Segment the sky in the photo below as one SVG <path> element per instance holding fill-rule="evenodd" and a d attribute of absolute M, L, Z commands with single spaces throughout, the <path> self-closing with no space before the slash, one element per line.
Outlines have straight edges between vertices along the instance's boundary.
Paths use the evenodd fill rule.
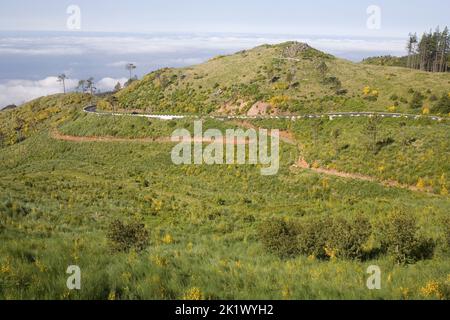
<path fill-rule="evenodd" d="M 420 0 L 347 0 L 343 1 L 327 0 L 302 1 L 298 0 L 229 0 L 225 1 L 203 0 L 130 0 L 126 1 L 88 0 L 18 0 L 10 1 L 0 0 L 0 108 L 12 103 L 19 104 L 39 96 L 61 92 L 61 84 L 56 81 L 57 74 L 64 73 L 70 78 L 67 82 L 69 90 L 73 90 L 79 80 L 94 77 L 98 89 L 102 91 L 111 90 L 117 82 L 125 83 L 128 72 L 124 69 L 127 63 L 132 62 L 139 66 L 135 73 L 140 77 L 149 72 L 164 67 L 179 67 L 201 63 L 216 55 L 231 53 L 266 43 L 270 44 L 293 40 L 305 42 L 316 48 L 346 59 L 357 61 L 369 56 L 390 54 L 405 55 L 405 41 L 409 32 L 423 32 L 437 26 L 450 25 L 450 0 Z"/>
<path fill-rule="evenodd" d="M 55 0 L 42 0 L 36 1 L 26 0 L 0 1 L 0 30 L 30 30 L 61 31 L 65 30 L 67 17 L 66 10 L 69 5 L 77 5 L 82 11 L 82 31 L 126 32 L 222 32 L 307 34 L 361 36 L 383 36 L 396 37 L 403 36 L 412 30 L 420 32 L 439 25 L 450 24 L 450 1 L 444 0 L 358 0 L 347 0 L 343 1 L 325 0 L 304 1 L 298 0 L 229 0 L 225 1 L 203 0 L 134 0 L 120 1 L 98 0 L 73 0 L 69 1 Z M 368 30 L 366 26 L 367 15 L 366 10 L 371 4 L 381 7 L 382 19 L 381 28 L 376 30 Z"/>

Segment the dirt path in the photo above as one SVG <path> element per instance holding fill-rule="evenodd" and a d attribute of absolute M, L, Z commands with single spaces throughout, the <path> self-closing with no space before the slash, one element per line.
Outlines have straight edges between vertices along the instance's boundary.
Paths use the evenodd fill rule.
<path fill-rule="evenodd" d="M 288 144 L 293 145 L 297 145 L 297 142 L 294 136 L 291 132 L 287 131 L 279 131 L 280 136 L 280 140 Z M 263 129 L 265 128 L 260 128 L 254 125 L 247 121 L 233 121 L 232 123 L 237 124 L 235 125 L 241 126 L 248 129 L 253 129 L 257 130 L 259 129 Z"/>
<path fill-rule="evenodd" d="M 309 170 L 320 174 L 344 178 L 377 183 L 386 187 L 390 187 L 406 189 L 417 192 L 433 193 L 430 188 L 423 190 L 413 186 L 402 184 L 396 181 L 380 181 L 373 177 L 360 174 L 344 172 L 333 169 L 315 168 L 306 161 L 302 155 L 299 159 L 292 167 L 292 169 L 296 169 Z M 59 132 L 59 131 L 55 129 L 51 131 L 51 137 L 57 140 L 73 142 L 113 142 L 136 143 L 176 143 L 171 140 L 171 137 L 147 138 L 121 138 L 109 136 L 104 136 L 100 137 L 94 136 L 84 136 L 86 137 L 66 135 Z M 293 134 L 288 131 L 280 131 L 280 140 L 288 144 L 298 146 L 300 154 L 302 153 L 302 146 L 296 140 Z M 237 125 L 249 129 L 261 129 L 246 121 L 233 121 Z M 187 142 L 196 143 L 194 142 L 210 143 L 214 141 L 211 139 L 205 139 L 191 138 Z M 232 142 L 235 145 L 248 144 L 248 140 L 236 140 Z M 223 143 L 226 144 L 231 144 L 224 136 Z"/>
<path fill-rule="evenodd" d="M 88 142 L 114 142 L 137 143 L 179 143 L 172 141 L 171 137 L 145 138 L 121 138 L 109 136 L 75 136 L 62 134 L 57 130 L 55 129 L 51 131 L 51 137 L 56 140 L 81 143 Z M 199 138 L 192 138 L 184 141 L 193 143 L 197 142 L 204 143 L 212 143 L 215 139 Z M 228 141 L 225 136 L 222 141 L 223 144 L 232 144 L 237 145 L 248 144 L 248 140 L 243 140 L 237 139 L 232 142 Z"/>
<path fill-rule="evenodd" d="M 389 181 L 380 181 L 373 177 L 365 175 L 353 173 L 349 173 L 340 171 L 334 169 L 316 168 L 312 167 L 303 157 L 300 157 L 297 163 L 292 166 L 293 169 L 297 168 L 299 169 L 310 170 L 317 173 L 327 175 L 339 177 L 343 178 L 359 180 L 364 181 L 374 182 L 387 187 L 390 187 L 406 189 L 416 192 L 423 192 L 432 193 L 433 191 L 430 187 L 424 190 L 417 188 L 419 187 L 402 184 L 396 181 L 391 180 Z"/>
<path fill-rule="evenodd" d="M 420 192 L 431 193 L 434 191 L 430 188 L 426 188 L 425 190 L 420 189 L 415 186 L 406 185 L 396 181 L 391 180 L 389 181 L 380 181 L 374 177 L 355 173 L 351 173 L 339 171 L 334 169 L 315 168 L 307 162 L 302 155 L 299 158 L 297 163 L 292 166 L 292 169 L 296 169 L 309 170 L 320 174 L 332 176 L 349 179 L 372 182 L 388 187 L 407 189 L 416 192 Z M 286 143 L 293 145 L 297 145 L 299 149 L 301 155 L 302 153 L 302 145 L 297 142 L 292 132 L 286 131 L 280 131 L 280 139 Z M 246 121 L 234 121 L 235 124 L 242 126 L 246 128 L 258 129 L 257 127 L 250 123 Z"/>

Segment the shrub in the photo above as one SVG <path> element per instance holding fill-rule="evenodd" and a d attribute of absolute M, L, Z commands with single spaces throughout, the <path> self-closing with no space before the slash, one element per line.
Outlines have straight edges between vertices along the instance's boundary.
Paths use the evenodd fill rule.
<path fill-rule="evenodd" d="M 110 111 L 114 110 L 112 105 L 108 100 L 104 99 L 97 101 L 97 106 L 99 110 Z"/>
<path fill-rule="evenodd" d="M 298 225 L 298 232 L 297 239 L 298 249 L 299 253 L 309 256 L 313 256 L 317 258 L 326 258 L 327 256 L 325 249 L 327 244 L 327 239 L 329 224 L 327 219 L 321 218 L 312 218 L 304 221 Z"/>
<path fill-rule="evenodd" d="M 328 234 L 327 247 L 333 250 L 337 257 L 347 259 L 362 259 L 364 254 L 363 246 L 368 241 L 371 234 L 372 233 L 370 221 L 362 216 L 359 216 L 351 220 L 347 220 L 343 218 L 336 218 L 329 229 Z"/>
<path fill-rule="evenodd" d="M 127 252 L 132 249 L 134 249 L 137 251 L 141 251 L 145 249 L 148 245 L 149 239 L 149 235 L 144 225 L 139 223 L 135 222 L 129 224 L 125 224 L 118 220 L 114 220 L 109 226 L 108 230 L 107 237 L 110 241 L 112 250 L 118 252 Z"/>
<path fill-rule="evenodd" d="M 446 94 L 444 94 L 436 103 L 433 107 L 432 109 L 433 113 L 443 114 L 447 114 L 450 113 L 450 96 Z"/>
<path fill-rule="evenodd" d="M 288 105 L 290 101 L 290 97 L 286 96 L 282 95 L 284 96 L 275 96 L 273 97 L 268 101 L 270 105 L 277 107 L 281 107 L 286 106 Z"/>
<path fill-rule="evenodd" d="M 393 101 L 397 101 L 399 98 L 400 97 L 396 94 L 392 94 L 390 97 L 391 100 Z"/>
<path fill-rule="evenodd" d="M 409 263 L 413 263 L 420 260 L 431 258 L 434 252 L 436 244 L 432 239 L 426 239 L 418 235 L 418 228 L 416 220 L 413 216 L 400 212 L 393 212 L 388 218 L 382 229 L 382 246 L 399 264 Z"/>
<path fill-rule="evenodd" d="M 340 90 L 336 90 L 336 95 L 345 95 L 349 92 L 348 91 L 347 89 L 338 89 Z"/>
<path fill-rule="evenodd" d="M 281 219 L 276 219 L 269 221 L 261 226 L 259 232 L 262 242 L 269 251 L 283 257 L 292 257 L 298 254 L 323 259 L 338 257 L 345 259 L 361 259 L 364 253 L 363 246 L 368 240 L 371 234 L 371 227 L 370 223 L 367 219 L 360 217 L 350 220 L 343 219 L 321 218 L 314 217 L 296 223 L 292 222 L 287 222 Z"/>
<path fill-rule="evenodd" d="M 325 85 L 329 85 L 332 89 L 338 90 L 342 87 L 342 83 L 341 82 L 338 78 L 334 76 L 330 76 L 323 79 L 322 83 Z"/>
<path fill-rule="evenodd" d="M 418 109 L 422 108 L 423 104 L 423 102 L 425 98 L 420 92 L 414 92 L 413 96 L 410 103 L 410 108 L 414 109 Z"/>
<path fill-rule="evenodd" d="M 12 219 L 16 219 L 23 218 L 27 216 L 31 213 L 31 209 L 29 207 L 17 202 L 8 200 L 9 201 L 3 202 L 5 203 L 0 203 L 0 216 L 8 217 Z"/>
<path fill-rule="evenodd" d="M 420 292 L 423 297 L 436 299 L 443 300 L 449 300 L 450 298 L 450 285 L 449 281 L 435 281 L 433 280 L 428 282 L 425 286 L 420 289 Z"/>
<path fill-rule="evenodd" d="M 297 244 L 297 228 L 295 224 L 291 222 L 287 222 L 282 219 L 278 218 L 273 219 L 262 223 L 259 227 L 259 237 L 263 244 L 269 252 L 279 255 L 281 257 L 290 257 L 294 256 L 298 253 Z"/>

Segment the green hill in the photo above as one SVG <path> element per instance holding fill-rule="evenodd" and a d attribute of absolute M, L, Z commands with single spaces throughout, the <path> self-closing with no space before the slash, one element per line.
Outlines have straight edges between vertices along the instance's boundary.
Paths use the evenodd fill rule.
<path fill-rule="evenodd" d="M 101 98 L 77 93 L 40 98 L 14 109 L 0 112 L 0 299 L 215 299 L 450 299 L 449 273 L 450 253 L 449 142 L 449 121 L 361 118 L 287 120 L 269 119 L 251 121 L 254 126 L 286 130 L 292 134 L 291 142 L 282 141 L 280 148 L 280 170 L 276 176 L 261 176 L 259 165 L 174 165 L 171 159 L 173 144 L 152 138 L 167 137 L 177 128 L 192 130 L 192 118 L 170 121 L 133 117 L 99 116 L 83 112 L 83 107 Z M 335 58 L 302 44 L 288 43 L 276 46 L 263 46 L 188 68 L 159 70 L 98 103 L 107 110 L 117 99 L 122 109 L 155 112 L 247 113 L 257 101 L 259 111 L 272 104 L 272 112 L 315 112 L 333 110 L 385 110 L 386 104 L 398 102 L 398 111 L 421 112 L 423 108 L 410 109 L 410 100 L 446 111 L 449 75 L 424 73 L 400 68 L 356 64 Z M 82 271 L 82 290 L 68 291 L 66 270 L 69 265 L 78 265 Z M 374 264 L 382 269 L 382 290 L 367 290 L 367 268 Z M 249 124 L 240 122 L 207 119 L 203 128 L 225 129 Z M 298 166 L 300 158 L 311 164 L 311 169 Z M 391 179 L 414 188 L 399 188 Z M 327 174 L 333 170 L 349 174 L 343 176 Z M 370 176 L 374 179 L 359 179 L 358 174 Z"/>
<path fill-rule="evenodd" d="M 363 64 L 374 65 L 384 66 L 407 67 L 407 57 L 398 57 L 389 55 L 387 56 L 383 56 L 371 57 L 367 58 L 362 61 Z"/>
<path fill-rule="evenodd" d="M 20 142 L 33 135 L 51 127 L 73 118 L 73 116 L 79 112 L 80 108 L 92 101 L 95 101 L 95 97 L 85 94 L 72 93 L 65 95 L 60 94 L 39 98 L 24 104 L 21 106 L 13 109 L 3 110 L 0 114 L 0 147 L 12 145 Z"/>
<path fill-rule="evenodd" d="M 392 111 L 414 113 L 422 113 L 422 106 L 434 113 L 442 113 L 441 109 L 433 111 L 436 100 L 450 92 L 450 73 L 440 74 L 423 72 L 397 67 L 390 67 L 355 63 L 337 58 L 314 49 L 305 44 L 292 42 L 276 45 L 265 45 L 228 56 L 219 56 L 199 65 L 177 69 L 164 69 L 153 72 L 116 94 L 120 108 L 143 110 L 161 113 L 171 112 L 180 113 L 238 113 L 242 114 L 266 111 L 270 113 L 303 113 L 337 111 Z M 415 91 L 423 96 L 423 100 L 412 108 L 411 104 Z M 99 104 L 105 109 L 112 108 L 110 99 Z"/>

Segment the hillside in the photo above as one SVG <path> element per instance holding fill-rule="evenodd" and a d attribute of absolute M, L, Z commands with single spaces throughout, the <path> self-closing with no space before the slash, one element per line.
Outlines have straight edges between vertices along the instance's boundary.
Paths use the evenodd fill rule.
<path fill-rule="evenodd" d="M 363 64 L 373 65 L 384 66 L 407 67 L 408 57 L 406 56 L 402 56 L 400 57 L 388 55 L 387 56 L 383 56 L 371 57 L 367 58 L 362 61 Z M 448 59 L 448 64 L 450 64 L 450 56 Z M 450 68 L 449 66 L 448 72 L 450 72 Z"/>
<path fill-rule="evenodd" d="M 383 56 L 371 57 L 367 58 L 362 61 L 363 64 L 373 65 L 384 66 L 405 67 L 406 69 L 407 65 L 407 58 L 406 56 L 402 57 L 398 57 L 389 55 L 387 56 Z"/>
<path fill-rule="evenodd" d="M 265 45 L 228 56 L 219 56 L 199 65 L 178 69 L 164 69 L 153 72 L 116 94 L 118 108 L 130 110 L 142 110 L 159 113 L 226 113 L 249 114 L 314 113 L 332 111 L 392 111 L 412 113 L 432 112 L 445 114 L 450 112 L 450 107 L 433 109 L 439 99 L 450 93 L 450 74 L 440 74 L 423 72 L 401 68 L 354 63 L 334 57 L 314 49 L 305 44 L 292 42 L 276 45 Z M 116 100 L 110 98 L 99 104 L 103 109 L 111 109 Z M 424 96 L 418 104 L 411 104 L 417 94 Z"/>
<path fill-rule="evenodd" d="M 29 120 L 50 112 L 60 101 L 64 107 L 37 123 L 40 129 L 29 133 L 25 140 L 3 147 L 0 153 L 0 236 L 0 299 L 175 299 L 392 299 L 449 299 L 448 279 L 450 222 L 448 196 L 386 187 L 373 182 L 324 175 L 293 167 L 299 156 L 297 147 L 282 143 L 280 155 L 280 172 L 277 176 L 262 177 L 258 165 L 199 166 L 195 165 L 175 166 L 170 159 L 171 144 L 155 142 L 72 142 L 53 138 L 50 133 L 54 125 L 68 135 L 112 135 L 126 137 L 151 137 L 170 133 L 176 126 L 187 127 L 191 124 L 185 121 L 178 123 L 136 118 L 99 117 L 81 112 L 84 95 L 42 98 L 4 114 L 8 117 L 20 116 Z M 352 241 L 362 250 L 356 257 L 309 240 L 319 238 L 324 223 L 329 226 L 333 220 L 334 228 L 351 228 Z M 409 252 L 407 263 L 397 263 L 399 258 L 385 247 L 384 224 L 403 230 L 403 220 L 414 226 L 411 240 L 401 242 Z M 352 154 L 361 155 L 351 134 L 360 129 L 338 121 L 330 121 L 318 137 L 328 151 L 332 151 L 326 140 L 334 126 L 348 129 L 339 143 L 351 144 L 336 160 L 341 161 Z M 367 290 L 362 281 L 368 265 L 379 265 L 384 273 L 382 290 Z M 310 124 L 298 122 L 292 129 L 306 145 L 308 162 L 324 156 L 310 145 Z M 66 287 L 66 267 L 75 264 L 83 271 L 83 291 L 69 291 Z M 431 124 L 426 128 L 431 134 L 418 136 L 419 141 L 433 136 L 432 131 L 446 138 L 448 128 Z M 117 249 L 111 236 L 117 230 L 123 230 L 128 249 Z M 302 226 L 309 226 L 304 244 L 294 236 Z M 287 128 L 289 124 L 269 120 L 259 125 Z M 350 238 L 334 236 L 334 242 L 347 244 Z M 399 152 L 396 148 L 385 148 L 380 156 Z M 449 152 L 447 144 L 436 143 L 433 147 L 442 147 L 441 153 Z M 132 229 L 145 230 L 137 239 Z M 346 234 L 332 229 L 331 235 Z M 383 132 L 394 132 L 389 124 Z M 356 161 L 357 167 L 364 166 L 364 161 Z M 75 98 L 80 105 L 71 106 Z M 217 128 L 233 125 L 224 123 Z"/>
<path fill-rule="evenodd" d="M 79 111 L 81 107 L 96 99 L 87 94 L 73 93 L 65 95 L 59 94 L 36 99 L 16 108 L 4 110 L 0 113 L 0 147 L 12 145 L 19 143 L 31 136 L 70 119 Z"/>
<path fill-rule="evenodd" d="M 408 100 L 435 105 L 445 111 L 449 90 L 448 75 L 423 73 L 400 68 L 356 64 L 335 58 L 302 44 L 289 43 L 276 46 L 263 46 L 188 68 L 159 70 L 112 96 L 106 98 L 77 93 L 44 97 L 0 114 L 0 299 L 268 299 L 450 299 L 449 268 L 450 260 L 449 177 L 450 123 L 445 120 L 365 117 L 305 119 L 294 121 L 283 119 L 236 120 L 204 119 L 204 129 L 255 128 L 277 128 L 290 139 L 280 140 L 280 171 L 275 176 L 261 176 L 261 165 L 175 165 L 170 157 L 174 146 L 168 138 L 176 128 L 193 130 L 193 118 L 165 121 L 127 115 L 98 115 L 84 112 L 82 108 L 91 102 L 109 110 L 117 97 L 122 109 L 140 111 L 191 113 L 245 113 L 265 110 L 271 102 L 273 112 L 324 112 L 330 110 L 385 110 L 385 101 L 398 103 L 397 111 L 422 112 L 421 106 L 411 111 Z M 82 270 L 82 290 L 68 291 L 66 267 L 77 264 Z M 372 265 L 382 268 L 382 290 L 367 290 L 367 267 Z M 303 101 L 302 108 L 294 109 L 292 101 Z"/>

